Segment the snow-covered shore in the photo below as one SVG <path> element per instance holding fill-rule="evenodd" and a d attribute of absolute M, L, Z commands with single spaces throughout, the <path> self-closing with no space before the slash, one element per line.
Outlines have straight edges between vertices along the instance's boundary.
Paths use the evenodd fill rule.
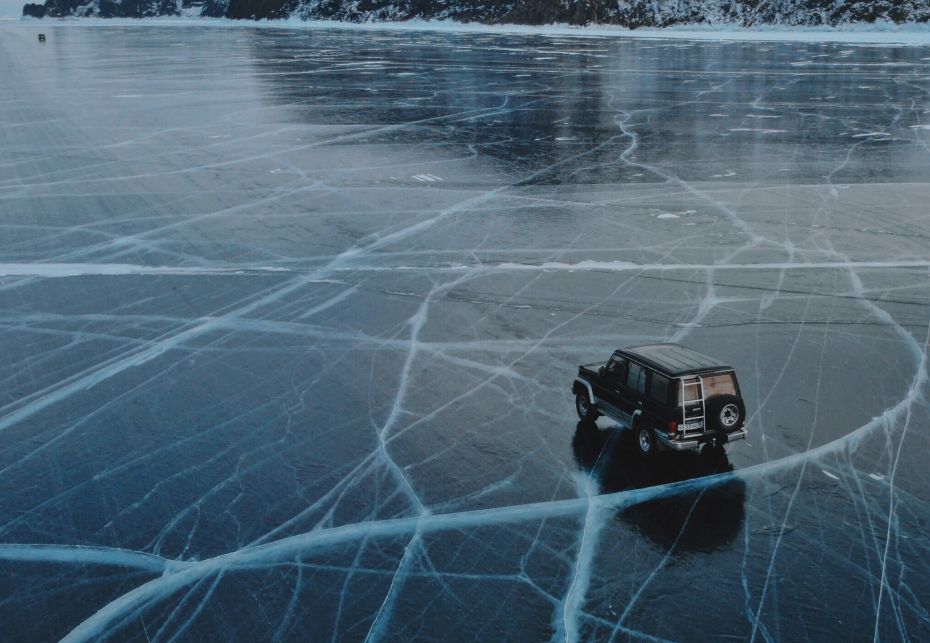
<path fill-rule="evenodd" d="M 796 27 L 790 28 L 762 25 L 751 27 L 740 27 L 733 25 L 702 25 L 674 26 L 658 29 L 630 29 L 609 25 L 574 26 L 565 24 L 535 26 L 527 25 L 466 23 L 449 20 L 414 20 L 391 22 L 366 22 L 362 23 L 326 20 L 302 20 L 295 17 L 278 20 L 237 20 L 222 18 L 178 17 L 163 16 L 150 18 L 83 18 L 69 17 L 39 21 L 29 18 L 21 19 L 24 24 L 59 24 L 90 27 L 109 26 L 170 26 L 297 29 L 337 29 L 383 31 L 445 31 L 459 33 L 505 33 L 548 36 L 598 37 L 656 39 L 751 41 L 843 42 L 849 43 L 930 46 L 930 24 L 897 25 L 889 22 L 881 22 L 865 25 L 843 25 L 836 27 Z"/>

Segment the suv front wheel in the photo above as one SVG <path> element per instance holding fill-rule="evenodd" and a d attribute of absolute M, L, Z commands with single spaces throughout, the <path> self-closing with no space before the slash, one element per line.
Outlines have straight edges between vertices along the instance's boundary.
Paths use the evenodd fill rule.
<path fill-rule="evenodd" d="M 576 405 L 576 411 L 581 421 L 586 422 L 591 422 L 595 421 L 599 414 L 596 409 L 596 408 L 585 393 L 577 393 L 575 401 Z"/>

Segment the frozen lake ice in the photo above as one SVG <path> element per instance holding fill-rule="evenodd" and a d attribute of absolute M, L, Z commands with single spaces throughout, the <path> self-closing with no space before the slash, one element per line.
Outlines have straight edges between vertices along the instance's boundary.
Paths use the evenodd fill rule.
<path fill-rule="evenodd" d="M 675 41 L 502 34 L 173 26 L 98 26 L 31 22 L 0 24 L 0 339 L 0 611 L 4 640 L 683 640 L 916 640 L 930 638 L 927 350 L 930 323 L 930 48 L 811 43 Z M 615 347 L 674 340 L 736 366 L 750 415 L 748 442 L 732 444 L 722 463 L 683 453 L 649 466 L 637 461 L 625 433 L 602 419 L 597 429 L 577 425 L 570 388 L 578 364 L 605 359 Z"/>

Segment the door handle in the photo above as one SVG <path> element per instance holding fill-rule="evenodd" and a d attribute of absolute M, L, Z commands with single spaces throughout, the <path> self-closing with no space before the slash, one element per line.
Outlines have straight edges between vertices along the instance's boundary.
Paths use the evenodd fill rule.
<path fill-rule="evenodd" d="M 643 405 L 643 401 L 642 400 L 638 400 L 637 403 L 640 407 L 641 406 Z"/>

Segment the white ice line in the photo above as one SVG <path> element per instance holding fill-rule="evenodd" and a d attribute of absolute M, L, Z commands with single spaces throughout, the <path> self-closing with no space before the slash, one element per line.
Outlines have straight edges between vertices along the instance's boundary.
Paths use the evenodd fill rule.
<path fill-rule="evenodd" d="M 167 559 L 157 555 L 143 552 L 114 548 L 76 545 L 72 546 L 4 544 L 0 546 L 0 560 L 28 562 L 55 563 L 65 563 L 83 565 L 93 564 L 134 568 L 158 574 L 172 573 L 194 564 L 189 562 Z"/>
<path fill-rule="evenodd" d="M 629 262 L 605 262 L 588 260 L 575 263 L 549 262 L 540 264 L 502 263 L 495 266 L 498 270 L 531 270 L 626 271 L 636 270 L 653 271 L 707 270 L 722 271 L 767 270 L 808 270 L 873 268 L 878 269 L 911 268 L 925 269 L 930 268 L 930 260 L 890 261 L 833 261 L 802 263 L 777 262 L 729 264 L 680 264 L 672 263 L 650 264 L 640 264 Z"/>
<path fill-rule="evenodd" d="M 444 266 L 411 265 L 389 266 L 346 265 L 338 271 L 346 272 L 428 271 L 432 273 L 474 271 L 477 267 L 486 272 L 509 272 L 556 271 L 579 272 L 589 271 L 604 272 L 657 271 L 661 272 L 692 271 L 802 270 L 814 270 L 835 269 L 839 270 L 874 269 L 930 269 L 930 260 L 915 259 L 898 261 L 827 261 L 803 263 L 777 262 L 711 264 L 689 263 L 640 263 L 621 261 L 602 261 L 586 260 L 574 263 L 560 262 L 526 263 L 503 262 L 499 263 L 483 263 L 476 266 L 463 264 L 452 264 Z"/>
<path fill-rule="evenodd" d="M 640 263 L 620 261 L 601 261 L 587 260 L 574 263 L 561 262 L 525 263 L 506 262 L 471 265 L 426 266 L 354 265 L 350 263 L 326 272 L 376 272 L 405 271 L 458 272 L 480 270 L 489 272 L 528 271 L 592 271 L 615 272 L 640 271 L 687 271 L 704 270 L 727 271 L 764 270 L 885 269 L 930 269 L 930 260 L 915 259 L 896 261 L 827 261 L 803 263 L 780 262 L 712 264 L 689 263 Z M 126 275 L 153 276 L 167 275 L 178 276 L 241 276 L 271 274 L 314 274 L 320 270 L 268 266 L 211 268 L 178 266 L 149 266 L 133 264 L 103 263 L 0 263 L 0 277 L 31 277 L 58 278 L 88 276 L 122 276 Z M 412 226 L 420 229 L 430 227 L 435 221 L 431 219 Z M 389 234 L 372 245 L 379 247 L 393 240 Z M 408 235 L 413 230 L 403 229 L 403 236 Z"/>
<path fill-rule="evenodd" d="M 51 278 L 86 276 L 159 275 L 238 275 L 260 273 L 289 273 L 293 270 L 265 267 L 255 269 L 186 267 L 182 266 L 150 266 L 131 264 L 109 263 L 1 263 L 0 268 L 0 277 L 19 277 L 23 276 Z"/>
<path fill-rule="evenodd" d="M 561 638 L 567 643 L 577 643 L 581 637 L 579 616 L 583 611 L 584 603 L 590 583 L 592 570 L 601 532 L 606 524 L 609 507 L 605 508 L 601 506 L 592 478 L 607 447 L 601 450 L 590 473 L 577 482 L 580 493 L 587 501 L 587 506 L 572 572 L 570 584 L 560 604 L 561 618 L 554 623 L 555 639 Z"/>

